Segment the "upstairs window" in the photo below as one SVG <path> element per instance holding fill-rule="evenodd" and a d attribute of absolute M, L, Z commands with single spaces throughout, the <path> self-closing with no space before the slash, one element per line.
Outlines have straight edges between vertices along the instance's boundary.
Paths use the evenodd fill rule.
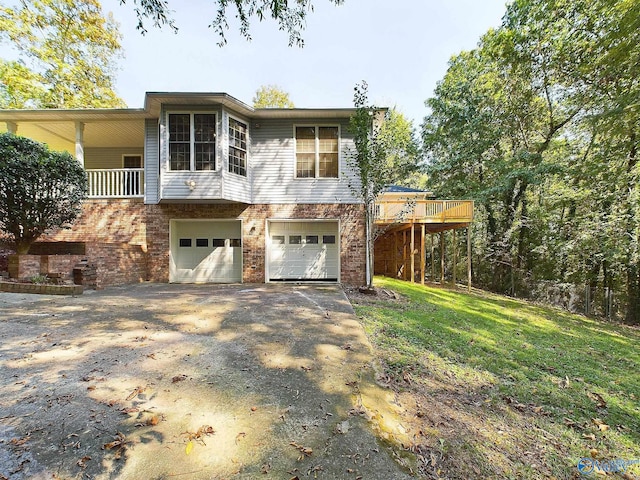
<path fill-rule="evenodd" d="M 296 178 L 338 178 L 339 138 L 339 128 L 336 126 L 300 126 L 295 127 L 296 161 Z"/>
<path fill-rule="evenodd" d="M 229 117 L 229 172 L 243 176 L 247 176 L 247 125 L 239 121 Z"/>
<path fill-rule="evenodd" d="M 169 164 L 170 170 L 200 170 L 216 170 L 216 115 L 211 113 L 178 113 L 169 115 Z"/>

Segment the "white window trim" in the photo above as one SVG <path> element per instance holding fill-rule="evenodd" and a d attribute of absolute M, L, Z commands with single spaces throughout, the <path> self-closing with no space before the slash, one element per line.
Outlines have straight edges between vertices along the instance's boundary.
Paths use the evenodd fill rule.
<path fill-rule="evenodd" d="M 238 176 L 244 178 L 249 178 L 249 157 L 250 135 L 250 122 L 245 119 L 228 114 L 228 118 L 226 128 L 225 136 L 227 144 L 227 163 L 226 168 L 227 172 Z M 230 168 L 231 166 L 230 161 L 231 155 L 230 153 L 231 149 L 230 134 L 229 136 L 230 124 L 231 120 L 234 120 L 243 124 L 246 126 L 246 147 L 245 151 L 246 155 L 245 166 L 245 176 L 231 171 Z"/>
<path fill-rule="evenodd" d="M 169 110 L 166 114 L 166 156 L 167 162 L 166 167 L 167 171 L 172 172 L 210 173 L 217 172 L 220 168 L 221 161 L 220 156 L 220 116 L 217 111 L 211 111 L 205 110 L 201 111 L 185 110 Z M 195 170 L 195 143 L 194 116 L 195 114 L 214 115 L 215 119 L 216 132 L 215 145 L 215 168 L 212 170 Z M 175 170 L 171 169 L 170 147 L 170 116 L 176 114 L 190 114 L 190 166 L 189 170 Z"/>
<path fill-rule="evenodd" d="M 341 149 L 341 128 L 340 124 L 323 124 L 293 124 L 293 131 L 294 154 L 293 165 L 293 173 L 294 179 L 301 180 L 311 180 L 334 181 L 339 180 L 342 160 Z M 321 127 L 336 127 L 338 130 L 338 175 L 335 177 L 320 177 L 319 174 L 320 167 L 319 150 L 319 140 L 318 129 Z M 297 177 L 297 151 L 296 128 L 299 127 L 314 127 L 316 131 L 315 136 L 315 177 Z"/>

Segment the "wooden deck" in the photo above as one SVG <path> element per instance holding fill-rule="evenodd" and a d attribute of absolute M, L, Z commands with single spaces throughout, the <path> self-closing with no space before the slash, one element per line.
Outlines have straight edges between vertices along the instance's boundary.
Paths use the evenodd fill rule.
<path fill-rule="evenodd" d="M 388 192 L 381 195 L 376 204 L 376 214 L 375 223 L 378 228 L 378 237 L 375 243 L 375 273 L 424 284 L 428 270 L 432 281 L 439 277 L 440 285 L 445 283 L 445 245 L 444 236 L 447 231 L 452 231 L 453 238 L 451 242 L 453 259 L 451 273 L 451 280 L 454 287 L 461 276 L 456 275 L 460 257 L 457 246 L 456 231 L 464 228 L 466 232 L 466 272 L 467 288 L 471 289 L 471 246 L 470 227 L 473 220 L 474 202 L 470 200 L 434 200 L 425 192 Z M 439 251 L 440 261 L 435 260 L 435 248 Z"/>
<path fill-rule="evenodd" d="M 376 204 L 376 217 L 375 221 L 377 225 L 400 224 L 467 224 L 473 221 L 474 202 L 469 200 L 434 200 L 410 198 L 388 197 L 384 196 Z"/>

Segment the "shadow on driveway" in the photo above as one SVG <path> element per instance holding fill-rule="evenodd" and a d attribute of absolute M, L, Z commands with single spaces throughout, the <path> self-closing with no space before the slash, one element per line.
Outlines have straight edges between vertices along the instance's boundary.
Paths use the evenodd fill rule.
<path fill-rule="evenodd" d="M 391 392 L 374 385 L 369 342 L 339 286 L 243 285 L 234 286 L 143 284 L 89 292 L 81 297 L 45 297 L 0 293 L 0 479 L 79 478 L 165 479 L 282 478 L 409 479 L 380 436 L 395 435 Z"/>

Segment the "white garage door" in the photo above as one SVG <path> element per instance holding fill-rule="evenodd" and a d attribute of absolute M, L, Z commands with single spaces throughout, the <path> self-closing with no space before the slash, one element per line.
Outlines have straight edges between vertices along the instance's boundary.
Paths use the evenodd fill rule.
<path fill-rule="evenodd" d="M 171 225 L 171 239 L 170 282 L 183 283 L 233 283 L 242 281 L 242 250 L 241 221 L 228 221 L 172 220 Z"/>
<path fill-rule="evenodd" d="M 339 277 L 339 234 L 337 221 L 325 222 L 278 222 L 274 221 L 269 223 L 269 236 L 268 240 L 269 256 L 268 275 L 270 280 L 318 280 L 337 281 Z"/>

